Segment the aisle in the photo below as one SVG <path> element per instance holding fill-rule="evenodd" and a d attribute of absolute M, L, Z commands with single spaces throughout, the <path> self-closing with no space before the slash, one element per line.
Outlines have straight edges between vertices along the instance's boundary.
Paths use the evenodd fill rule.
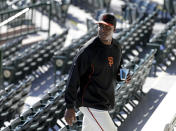
<path fill-rule="evenodd" d="M 119 127 L 119 131 L 144 131 L 141 129 L 145 127 L 149 130 L 145 130 L 146 131 L 154 131 L 156 130 L 151 128 L 149 129 L 150 125 L 158 127 L 161 127 L 158 125 L 162 124 L 160 120 L 163 118 L 165 119 L 165 117 L 161 115 L 155 115 L 155 111 L 160 110 L 161 110 L 159 113 L 163 110 L 165 110 L 166 116 L 169 111 L 170 108 L 173 108 L 174 109 L 176 105 L 172 104 L 175 103 L 171 101 L 171 103 L 173 106 L 169 108 L 166 106 L 169 106 L 163 103 L 165 103 L 165 99 L 168 99 L 167 96 L 168 93 L 176 92 L 176 69 L 175 71 L 176 64 L 176 60 L 167 70 L 166 72 L 161 72 L 163 71 L 158 70 L 157 75 L 159 77 L 148 77 L 143 87 L 145 92 L 147 93 L 145 97 L 143 97 L 143 98 L 139 104 L 127 118 L 120 128 Z M 162 122 L 165 124 L 167 124 L 168 120 L 170 122 L 174 114 L 173 115 L 173 111 L 166 119 L 167 120 Z M 175 95 L 173 98 L 172 95 L 171 95 L 169 99 L 175 100 Z M 149 121 L 155 121 L 155 125 L 151 122 Z M 164 131 L 158 129 L 156 131 Z"/>

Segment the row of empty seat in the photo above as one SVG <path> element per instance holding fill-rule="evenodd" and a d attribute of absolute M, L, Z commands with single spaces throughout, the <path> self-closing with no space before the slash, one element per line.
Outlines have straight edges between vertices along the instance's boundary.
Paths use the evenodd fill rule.
<path fill-rule="evenodd" d="M 155 11 L 143 20 L 142 20 L 135 24 L 135 26 L 134 26 L 126 31 L 126 30 L 121 32 L 116 38 L 118 40 L 122 47 L 122 50 L 124 62 L 125 63 L 136 57 L 138 57 L 141 51 L 142 53 L 143 49 L 149 40 L 153 29 L 153 26 L 155 22 L 155 16 L 157 15 L 157 11 Z"/>
<path fill-rule="evenodd" d="M 166 27 L 159 33 L 154 36 L 153 37 L 148 44 L 150 46 L 157 49 L 156 58 L 156 65 L 158 66 L 165 71 L 172 63 L 174 60 L 175 62 L 176 52 L 176 32 L 176 25 L 175 27 L 176 21 L 176 17 L 175 17 L 168 23 L 167 23 Z"/>
<path fill-rule="evenodd" d="M 129 23 L 134 23 L 132 22 L 136 21 L 136 18 L 140 18 L 141 17 L 145 14 L 149 15 L 151 13 L 156 10 L 157 10 L 157 8 L 158 4 L 156 2 L 141 0 L 133 0 L 131 1 L 126 1 L 125 5 L 122 6 L 123 14 L 124 19 L 129 21 Z"/>
<path fill-rule="evenodd" d="M 22 81 L 18 84 L 17 85 L 13 84 L 11 84 L 7 86 L 3 89 L 0 90 L 0 126 L 3 126 L 4 122 L 7 121 L 11 120 L 13 118 L 18 114 L 20 114 L 20 109 L 23 105 L 26 97 L 30 91 L 30 90 L 32 83 L 33 77 L 29 76 L 31 77 L 26 77 L 28 78 Z"/>
<path fill-rule="evenodd" d="M 11 59 L 11 57 L 15 55 L 17 51 L 18 53 L 21 47 L 22 47 L 22 43 L 23 37 L 19 37 L 19 38 L 9 41 L 0 46 L 0 50 L 2 50 L 3 54 L 3 58 L 4 60 L 3 61 L 10 59 Z"/>
<path fill-rule="evenodd" d="M 66 108 L 65 103 L 63 98 L 65 87 L 65 81 L 61 81 L 63 82 L 58 82 L 49 92 L 42 97 L 40 101 L 37 102 L 28 109 L 25 111 L 18 117 L 13 120 L 11 120 L 8 126 L 4 127 L 1 128 L 2 131 L 16 131 L 14 130 L 23 131 L 41 131 L 46 130 L 50 127 L 55 125 L 59 119 L 62 121 L 61 118 L 63 118 L 64 112 Z"/>
<path fill-rule="evenodd" d="M 60 35 L 55 35 L 51 36 L 48 40 L 42 41 L 37 44 L 34 45 L 29 48 L 26 49 L 22 52 L 21 52 L 15 57 L 11 60 L 7 61 L 4 63 L 3 64 L 3 74 L 4 80 L 10 82 L 8 83 L 15 82 L 15 83 L 17 82 L 25 77 L 25 76 L 30 74 L 38 68 L 38 66 L 40 66 L 49 61 L 57 50 L 59 50 L 63 47 L 66 36 L 68 32 L 68 30 L 66 30 Z"/>

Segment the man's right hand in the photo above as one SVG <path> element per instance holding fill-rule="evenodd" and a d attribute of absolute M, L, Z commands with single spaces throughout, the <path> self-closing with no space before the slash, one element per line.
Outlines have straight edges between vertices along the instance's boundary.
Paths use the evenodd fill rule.
<path fill-rule="evenodd" d="M 69 108 L 71 109 L 66 109 L 64 116 L 67 123 L 71 126 L 72 126 L 74 121 L 76 121 L 75 112 L 74 108 Z"/>

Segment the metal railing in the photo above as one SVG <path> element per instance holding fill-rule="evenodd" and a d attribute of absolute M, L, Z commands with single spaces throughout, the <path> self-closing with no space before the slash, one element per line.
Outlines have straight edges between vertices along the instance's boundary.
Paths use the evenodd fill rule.
<path fill-rule="evenodd" d="M 28 7 L 24 7 L 17 9 L 12 9 L 8 11 L 6 11 L 0 12 L 0 42 L 3 41 L 5 41 L 14 38 L 24 35 L 31 34 L 29 33 L 34 33 L 38 31 L 43 31 L 48 33 L 48 37 L 50 33 L 50 20 L 51 16 L 49 15 L 49 17 L 44 16 L 41 12 L 37 11 L 38 8 L 42 8 L 44 7 L 51 8 L 51 5 L 52 4 L 44 2 L 46 3 L 41 3 L 33 5 L 29 5 Z M 48 13 L 50 14 L 52 13 Z"/>
<path fill-rule="evenodd" d="M 3 87 L 2 84 L 3 86 L 2 81 L 2 77 L 3 79 L 2 74 L 2 58 L 3 60 L 2 55 L 2 51 L 0 49 L 0 89 L 4 88 Z"/>

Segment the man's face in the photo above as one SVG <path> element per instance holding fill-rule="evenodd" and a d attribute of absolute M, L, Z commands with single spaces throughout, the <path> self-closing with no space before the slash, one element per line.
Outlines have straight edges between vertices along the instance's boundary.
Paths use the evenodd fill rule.
<path fill-rule="evenodd" d="M 99 23 L 98 31 L 98 35 L 101 40 L 111 40 L 112 38 L 112 37 L 114 30 L 114 26 L 110 26 L 103 24 Z"/>

